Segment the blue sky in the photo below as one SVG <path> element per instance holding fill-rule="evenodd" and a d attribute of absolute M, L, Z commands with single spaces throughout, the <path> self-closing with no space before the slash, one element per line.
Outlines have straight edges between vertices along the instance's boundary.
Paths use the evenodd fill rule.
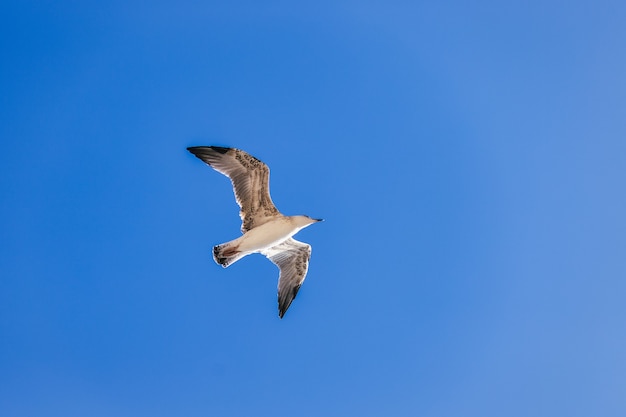
<path fill-rule="evenodd" d="M 626 414 L 626 281 L 626 48 L 626 7 L 622 1 L 533 1 L 395 2 L 384 1 L 248 2 L 3 2 L 1 15 L 0 110 L 0 414 L 8 416 L 349 416 L 622 416 Z M 326 218 L 297 236 L 314 247 L 308 277 L 283 321 L 276 314 L 277 268 L 260 255 L 250 256 L 225 270 L 212 262 L 211 246 L 238 237 L 240 223 L 229 182 L 184 150 L 197 144 L 241 147 L 270 165 L 272 198 L 282 212 Z"/>

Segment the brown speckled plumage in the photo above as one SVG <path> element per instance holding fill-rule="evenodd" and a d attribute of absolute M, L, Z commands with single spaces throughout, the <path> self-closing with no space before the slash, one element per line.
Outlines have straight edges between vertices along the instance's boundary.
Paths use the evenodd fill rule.
<path fill-rule="evenodd" d="M 280 214 L 271 200 L 269 189 L 269 168 L 263 162 L 241 150 L 232 148 L 210 147 L 190 147 L 189 151 L 215 169 L 231 179 L 237 203 L 240 207 L 240 217 L 242 221 L 242 234 L 264 223 L 271 218 Z"/>

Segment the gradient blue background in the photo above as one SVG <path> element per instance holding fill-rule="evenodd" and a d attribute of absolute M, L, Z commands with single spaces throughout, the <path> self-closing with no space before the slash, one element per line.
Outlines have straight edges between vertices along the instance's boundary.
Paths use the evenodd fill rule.
<path fill-rule="evenodd" d="M 5 416 L 605 416 L 626 416 L 626 4 L 622 1 L 490 1 L 140 2 L 124 0 L 108 2 L 4 1 L 0 12 L 0 194 L 0 415 Z M 240 223 L 229 182 L 184 150 L 187 146 L 212 144 L 242 148 L 270 165 L 272 198 L 283 213 L 326 218 L 297 236 L 314 247 L 308 277 L 283 321 L 278 319 L 276 301 L 277 268 L 261 256 L 253 255 L 224 270 L 212 261 L 210 247 L 238 236 Z"/>

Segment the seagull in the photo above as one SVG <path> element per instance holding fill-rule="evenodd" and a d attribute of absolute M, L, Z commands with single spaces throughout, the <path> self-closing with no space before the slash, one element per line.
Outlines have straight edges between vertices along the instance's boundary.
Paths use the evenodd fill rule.
<path fill-rule="evenodd" d="M 228 177 L 232 183 L 236 200 L 240 207 L 241 229 L 243 236 L 213 247 L 214 261 L 225 268 L 251 253 L 261 253 L 279 268 L 278 295 L 278 311 L 281 320 L 296 296 L 306 276 L 311 252 L 311 245 L 293 239 L 295 234 L 304 228 L 324 219 L 315 219 L 305 215 L 287 216 L 281 214 L 273 204 L 269 190 L 269 167 L 258 159 L 239 149 L 214 146 L 195 146 L 186 149 L 217 171 Z"/>

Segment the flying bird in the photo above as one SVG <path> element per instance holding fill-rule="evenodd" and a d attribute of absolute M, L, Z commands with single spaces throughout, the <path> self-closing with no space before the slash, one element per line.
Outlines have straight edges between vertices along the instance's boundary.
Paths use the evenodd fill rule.
<path fill-rule="evenodd" d="M 278 295 L 278 317 L 282 318 L 296 296 L 306 276 L 311 252 L 311 246 L 292 237 L 302 229 L 322 220 L 303 215 L 285 216 L 278 211 L 271 199 L 269 189 L 269 167 L 258 159 L 239 149 L 213 146 L 197 146 L 186 149 L 217 171 L 228 177 L 232 183 L 236 200 L 240 208 L 241 228 L 242 236 L 230 241 L 213 247 L 214 261 L 225 268 L 247 255 L 260 252 L 279 268 Z"/>

